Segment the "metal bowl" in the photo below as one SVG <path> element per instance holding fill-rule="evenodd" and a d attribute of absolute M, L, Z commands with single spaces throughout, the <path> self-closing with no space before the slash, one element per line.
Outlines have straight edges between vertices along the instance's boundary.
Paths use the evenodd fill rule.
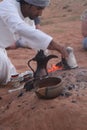
<path fill-rule="evenodd" d="M 48 99 L 57 97 L 62 91 L 63 90 L 62 79 L 58 77 L 48 77 L 46 78 L 37 80 L 34 84 L 35 90 L 36 95 L 40 98 Z"/>

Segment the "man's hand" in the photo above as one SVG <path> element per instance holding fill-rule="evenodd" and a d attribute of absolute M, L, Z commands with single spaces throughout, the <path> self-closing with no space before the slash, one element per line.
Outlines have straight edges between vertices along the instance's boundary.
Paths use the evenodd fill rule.
<path fill-rule="evenodd" d="M 53 41 L 52 40 L 48 47 L 48 49 L 53 50 L 55 50 L 61 53 L 62 57 L 63 58 L 67 59 L 68 57 L 68 53 L 65 47 L 62 46 Z"/>

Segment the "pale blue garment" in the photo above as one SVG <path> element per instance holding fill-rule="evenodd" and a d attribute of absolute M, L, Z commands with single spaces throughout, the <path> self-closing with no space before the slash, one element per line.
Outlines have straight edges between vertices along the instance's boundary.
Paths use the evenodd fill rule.
<path fill-rule="evenodd" d="M 87 50 L 87 37 L 85 37 L 82 41 L 83 48 L 86 50 Z"/>

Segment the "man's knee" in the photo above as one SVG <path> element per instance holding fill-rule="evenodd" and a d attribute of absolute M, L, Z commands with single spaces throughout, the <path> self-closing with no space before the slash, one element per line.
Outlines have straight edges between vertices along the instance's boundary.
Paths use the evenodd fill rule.
<path fill-rule="evenodd" d="M 0 55 L 0 83 L 4 83 L 8 82 L 9 78 L 10 78 L 9 75 L 9 65 L 7 59 L 5 55 L 1 56 L 3 55 Z"/>

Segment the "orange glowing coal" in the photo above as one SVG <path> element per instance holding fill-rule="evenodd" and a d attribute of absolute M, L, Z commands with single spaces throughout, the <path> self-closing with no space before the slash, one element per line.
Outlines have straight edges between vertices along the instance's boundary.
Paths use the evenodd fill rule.
<path fill-rule="evenodd" d="M 58 70 L 62 70 L 64 68 L 61 66 L 52 65 L 52 67 L 48 69 L 48 73 L 53 72 Z"/>

